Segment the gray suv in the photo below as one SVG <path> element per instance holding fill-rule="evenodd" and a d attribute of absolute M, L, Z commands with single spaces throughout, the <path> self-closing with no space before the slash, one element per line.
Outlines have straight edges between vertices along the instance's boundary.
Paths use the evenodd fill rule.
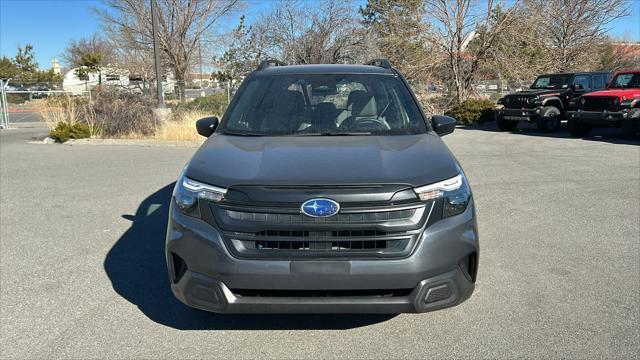
<path fill-rule="evenodd" d="M 428 120 L 403 76 L 385 60 L 376 60 L 366 65 L 317 65 L 287 66 L 276 61 L 265 61 L 244 80 L 220 122 L 214 117 L 198 120 L 197 131 L 208 138 L 184 169 L 174 188 L 166 242 L 166 256 L 172 291 L 179 300 L 192 307 L 220 313 L 381 313 L 424 312 L 457 305 L 472 296 L 478 266 L 479 244 L 473 197 L 463 170 L 439 137 L 454 131 L 455 119 L 437 115 Z"/>

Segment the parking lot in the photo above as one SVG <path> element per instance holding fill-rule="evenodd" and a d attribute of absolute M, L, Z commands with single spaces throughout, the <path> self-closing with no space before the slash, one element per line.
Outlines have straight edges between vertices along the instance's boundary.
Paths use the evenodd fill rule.
<path fill-rule="evenodd" d="M 43 120 L 40 112 L 34 109 L 29 109 L 25 111 L 9 111 L 9 121 L 10 127 L 23 127 L 38 126 Z"/>
<path fill-rule="evenodd" d="M 227 358 L 431 358 L 455 357 L 510 358 L 521 357 L 638 358 L 640 343 L 640 143 L 621 140 L 615 131 L 598 131 L 589 139 L 572 139 L 564 132 L 549 136 L 530 129 L 508 134 L 486 129 L 459 129 L 444 140 L 465 168 L 476 199 L 481 245 L 480 266 L 476 291 L 468 301 L 457 307 L 431 313 L 390 316 L 352 315 L 216 315 L 190 309 L 175 300 L 170 292 L 163 252 L 167 210 L 173 183 L 195 148 L 157 146 L 55 145 L 33 144 L 25 141 L 46 133 L 44 129 L 13 129 L 0 131 L 0 358 L 170 358 L 222 357 Z"/>

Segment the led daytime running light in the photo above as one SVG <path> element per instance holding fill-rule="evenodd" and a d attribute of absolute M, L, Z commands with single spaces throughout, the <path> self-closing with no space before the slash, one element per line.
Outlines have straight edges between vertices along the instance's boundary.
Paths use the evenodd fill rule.
<path fill-rule="evenodd" d="M 425 201 L 434 199 L 442 196 L 443 192 L 457 190 L 462 186 L 463 182 L 462 175 L 460 174 L 452 178 L 441 181 L 440 182 L 416 188 L 414 190 L 421 200 Z"/>

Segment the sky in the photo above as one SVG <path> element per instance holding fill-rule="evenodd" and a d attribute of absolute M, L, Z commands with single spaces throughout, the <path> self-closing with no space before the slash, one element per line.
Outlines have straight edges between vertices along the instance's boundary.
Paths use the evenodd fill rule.
<path fill-rule="evenodd" d="M 71 39 L 77 39 L 83 37 L 90 37 L 93 33 L 101 31 L 99 21 L 93 9 L 103 6 L 101 0 L 0 0 L 0 56 L 15 57 L 17 46 L 29 43 L 33 45 L 36 58 L 40 68 L 49 68 L 52 56 L 60 59 L 61 53 Z M 631 7 L 631 15 L 617 20 L 611 24 L 611 35 L 633 41 L 640 41 L 640 0 L 629 0 Z M 252 20 L 250 15 L 266 11 L 274 4 L 269 0 L 250 0 L 245 11 L 248 23 Z M 237 24 L 237 17 L 233 17 L 228 24 L 222 25 L 231 26 Z M 360 2 L 363 0 L 352 0 Z"/>

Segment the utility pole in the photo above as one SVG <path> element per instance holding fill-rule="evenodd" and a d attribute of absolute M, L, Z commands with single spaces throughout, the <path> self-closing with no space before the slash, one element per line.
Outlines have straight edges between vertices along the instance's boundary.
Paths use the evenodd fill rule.
<path fill-rule="evenodd" d="M 163 96 L 162 81 L 162 74 L 160 66 L 160 55 L 158 49 L 158 37 L 157 30 L 158 26 L 157 13 L 156 7 L 157 8 L 156 0 L 150 0 L 151 2 L 152 23 L 153 41 L 155 68 L 157 91 L 158 108 L 165 108 Z"/>
<path fill-rule="evenodd" d="M 202 75 L 203 73 L 203 62 L 202 57 L 201 40 L 198 41 L 199 47 L 199 52 L 200 68 L 199 72 L 200 72 L 199 76 L 200 82 L 200 90 L 201 88 L 200 96 L 203 97 L 205 96 L 205 92 L 204 92 Z"/>

